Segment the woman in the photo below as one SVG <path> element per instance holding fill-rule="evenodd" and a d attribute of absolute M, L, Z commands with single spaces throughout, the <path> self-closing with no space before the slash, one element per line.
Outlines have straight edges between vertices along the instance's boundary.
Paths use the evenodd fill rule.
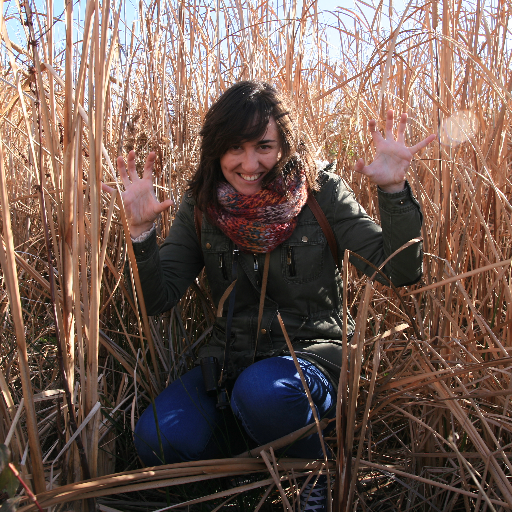
<path fill-rule="evenodd" d="M 376 158 L 370 166 L 359 160 L 354 169 L 368 176 L 379 187 L 380 227 L 367 215 L 343 180 L 333 173 L 316 169 L 311 150 L 300 136 L 284 99 L 273 87 L 260 81 L 235 83 L 209 110 L 203 123 L 200 162 L 163 246 L 158 248 L 153 224 L 161 212 L 173 203 L 169 200 L 159 203 L 153 191 L 152 176 L 155 154 L 148 155 L 142 180 L 136 174 L 134 152 L 129 153 L 126 165 L 121 156 L 117 165 L 126 190 L 123 195 L 148 314 L 153 315 L 168 310 L 176 304 L 204 266 L 213 298 L 220 309 L 210 342 L 199 351 L 199 359 L 215 357 L 223 369 L 221 383 L 227 386 L 228 394 L 221 397 L 228 409 L 217 408 L 217 398 L 207 394 L 199 365 L 166 388 L 140 418 L 134 434 L 138 454 L 147 465 L 226 456 L 239 429 L 260 446 L 313 422 L 312 412 L 279 323 L 278 312 L 300 362 L 319 417 L 334 418 L 337 381 L 341 364 L 342 314 L 342 281 L 322 227 L 306 202 L 314 195 L 334 233 L 341 262 L 344 249 L 353 251 L 377 266 L 407 241 L 420 236 L 422 213 L 404 177 L 414 154 L 432 141 L 434 134 L 409 149 L 403 144 L 407 115 L 401 115 L 396 141 L 393 136 L 393 111 L 387 113 L 385 140 L 376 129 L 375 120 L 369 124 L 376 148 Z M 420 242 L 400 252 L 383 269 L 396 286 L 417 282 L 423 270 Z M 323 455 L 317 433 L 293 444 L 286 452 L 287 456 L 315 458 Z M 373 270 L 354 257 L 353 264 L 369 275 Z M 348 334 L 354 329 L 354 321 L 348 318 Z M 155 424 L 155 414 L 158 419 L 161 443 Z"/>

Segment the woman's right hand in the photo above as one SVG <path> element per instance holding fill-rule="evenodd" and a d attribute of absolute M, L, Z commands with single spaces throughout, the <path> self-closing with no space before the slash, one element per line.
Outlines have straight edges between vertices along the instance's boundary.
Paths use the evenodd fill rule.
<path fill-rule="evenodd" d="M 136 238 L 152 227 L 154 222 L 162 212 L 174 204 L 172 200 L 168 199 L 160 203 L 155 194 L 153 184 L 153 171 L 156 156 L 154 152 L 150 152 L 146 159 L 142 179 L 138 176 L 135 163 L 136 155 L 133 150 L 128 153 L 126 165 L 123 157 L 119 156 L 117 160 L 117 165 L 120 177 L 125 189 L 122 196 L 130 232 L 131 238 Z M 105 192 L 112 193 L 113 189 L 107 185 L 102 184 L 102 188 Z"/>

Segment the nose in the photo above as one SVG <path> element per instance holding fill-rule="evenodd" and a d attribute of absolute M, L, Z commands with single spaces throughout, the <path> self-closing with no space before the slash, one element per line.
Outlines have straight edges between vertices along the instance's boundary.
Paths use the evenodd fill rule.
<path fill-rule="evenodd" d="M 257 154 L 252 148 L 244 152 L 243 158 L 241 164 L 243 171 L 248 173 L 255 172 L 259 167 L 259 162 Z"/>

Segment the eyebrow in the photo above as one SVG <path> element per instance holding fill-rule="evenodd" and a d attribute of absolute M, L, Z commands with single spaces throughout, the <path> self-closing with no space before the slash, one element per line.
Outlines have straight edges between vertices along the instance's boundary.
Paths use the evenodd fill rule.
<path fill-rule="evenodd" d="M 258 144 L 263 144 L 271 142 L 277 142 L 277 140 L 271 139 L 265 139 L 258 141 Z"/>

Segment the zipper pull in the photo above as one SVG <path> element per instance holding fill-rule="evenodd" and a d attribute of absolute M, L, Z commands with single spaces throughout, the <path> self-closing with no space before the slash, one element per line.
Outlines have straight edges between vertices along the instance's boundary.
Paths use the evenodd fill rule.
<path fill-rule="evenodd" d="M 222 253 L 220 254 L 219 255 L 219 267 L 222 271 L 223 278 L 226 280 L 228 280 L 227 268 L 226 267 L 224 263 L 224 254 Z"/>
<path fill-rule="evenodd" d="M 293 247 L 289 245 L 287 255 L 287 263 L 289 271 L 289 276 L 291 277 L 295 277 L 296 273 L 295 264 L 293 256 Z"/>
<path fill-rule="evenodd" d="M 236 244 L 233 250 L 233 262 L 236 263 L 237 263 L 240 252 L 237 245 Z"/>
<path fill-rule="evenodd" d="M 233 251 L 232 273 L 232 280 L 235 280 L 237 277 L 237 265 L 240 252 L 237 245 L 235 245 Z M 232 294 L 235 291 L 233 290 Z"/>

